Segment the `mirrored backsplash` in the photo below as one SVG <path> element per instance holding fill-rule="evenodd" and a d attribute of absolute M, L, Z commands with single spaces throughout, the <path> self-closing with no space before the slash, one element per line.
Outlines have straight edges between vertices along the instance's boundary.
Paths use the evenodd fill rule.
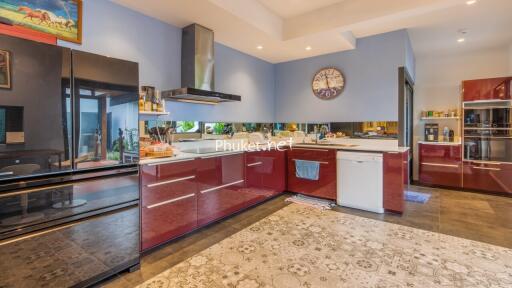
<path fill-rule="evenodd" d="M 213 122 L 191 121 L 169 121 L 147 120 L 141 121 L 139 125 L 141 141 L 159 141 L 168 143 L 193 140 L 206 139 L 249 138 L 250 135 L 254 133 L 262 135 L 278 137 L 293 137 L 311 135 L 316 138 L 320 134 L 338 138 L 381 139 L 398 139 L 398 121 L 347 122 L 307 123 L 288 122 L 290 123 L 264 123 L 242 122 Z"/>

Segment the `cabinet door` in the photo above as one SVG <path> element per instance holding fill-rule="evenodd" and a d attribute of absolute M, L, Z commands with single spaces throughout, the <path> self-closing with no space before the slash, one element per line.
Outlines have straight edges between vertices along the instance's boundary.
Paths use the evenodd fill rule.
<path fill-rule="evenodd" d="M 504 163 L 489 163 L 465 161 L 464 163 L 463 176 L 463 187 L 466 189 L 471 189 L 502 193 L 512 193 L 512 164 Z"/>
<path fill-rule="evenodd" d="M 332 149 L 295 148 L 288 152 L 288 181 L 287 185 L 288 191 L 299 193 L 311 196 L 335 200 L 337 195 L 336 190 L 336 150 Z M 299 178 L 296 175 L 296 170 L 295 161 L 300 160 L 316 161 L 320 162 L 319 180 L 311 180 Z"/>
<path fill-rule="evenodd" d="M 474 80 L 468 80 L 463 82 L 463 97 L 464 101 L 492 100 L 505 100 L 510 99 L 510 82 L 511 78 L 503 77 L 499 78 L 482 79 Z"/>
<path fill-rule="evenodd" d="M 145 250 L 194 230 L 197 226 L 197 194 L 196 171 L 196 160 L 157 165 L 145 165 L 141 167 L 142 189 L 141 197 L 142 205 L 142 249 Z"/>
<path fill-rule="evenodd" d="M 212 157 L 204 157 L 198 160 L 198 221 L 198 225 L 202 226 L 221 218 L 225 217 L 244 208 L 250 200 L 247 196 L 248 193 L 244 192 L 245 186 L 244 163 L 244 153 L 234 154 Z"/>
<path fill-rule="evenodd" d="M 404 211 L 404 192 L 405 192 L 403 167 L 404 163 L 404 157 L 402 153 L 387 152 L 389 153 L 384 153 L 383 165 L 384 181 L 383 189 L 384 197 L 384 209 L 391 211 L 401 213 Z"/>
<path fill-rule="evenodd" d="M 273 196 L 283 192 L 286 187 L 286 162 L 285 158 L 286 152 L 284 151 L 271 150 L 267 151 L 250 152 L 246 153 L 246 171 L 247 187 L 253 189 L 254 195 L 256 201 Z"/>
<path fill-rule="evenodd" d="M 462 166 L 461 145 L 442 145 L 420 144 L 419 159 L 420 164 L 419 171 L 419 176 L 420 182 L 429 185 L 437 185 L 453 187 L 457 188 L 462 187 Z"/>

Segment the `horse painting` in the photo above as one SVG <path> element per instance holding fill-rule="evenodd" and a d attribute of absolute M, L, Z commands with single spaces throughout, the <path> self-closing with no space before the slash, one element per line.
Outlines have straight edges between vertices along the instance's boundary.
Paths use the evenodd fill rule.
<path fill-rule="evenodd" d="M 24 18 L 23 19 L 29 18 L 32 22 L 34 19 L 39 19 L 39 25 L 45 23 L 48 25 L 52 25 L 51 20 L 48 13 L 44 11 L 36 10 L 32 10 L 31 8 L 24 6 L 19 6 L 18 11 L 26 14 Z"/>
<path fill-rule="evenodd" d="M 81 44 L 82 30 L 82 12 L 83 0 L 0 0 L 0 18 L 4 18 L 16 26 L 21 26 L 51 35 L 59 39 Z"/>

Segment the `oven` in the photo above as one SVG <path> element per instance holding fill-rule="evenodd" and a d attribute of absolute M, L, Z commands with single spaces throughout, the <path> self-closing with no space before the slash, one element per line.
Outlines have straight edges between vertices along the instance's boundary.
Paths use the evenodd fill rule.
<path fill-rule="evenodd" d="M 507 100 L 505 101 L 490 101 L 464 102 L 464 138 L 464 159 L 474 161 L 503 162 L 508 162 L 512 163 L 512 119 L 511 115 L 512 109 L 512 101 Z"/>

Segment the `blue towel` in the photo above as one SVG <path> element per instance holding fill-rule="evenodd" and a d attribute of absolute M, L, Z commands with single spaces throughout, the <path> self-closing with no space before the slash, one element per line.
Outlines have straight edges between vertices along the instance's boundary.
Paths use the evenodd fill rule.
<path fill-rule="evenodd" d="M 406 191 L 405 194 L 405 200 L 409 202 L 413 202 L 420 203 L 424 204 L 424 203 L 428 202 L 431 196 L 430 194 L 415 192 L 410 191 Z"/>
<path fill-rule="evenodd" d="M 299 160 L 295 160 L 296 173 L 296 177 L 299 178 L 310 180 L 318 180 L 319 178 L 320 163 L 315 161 Z"/>

